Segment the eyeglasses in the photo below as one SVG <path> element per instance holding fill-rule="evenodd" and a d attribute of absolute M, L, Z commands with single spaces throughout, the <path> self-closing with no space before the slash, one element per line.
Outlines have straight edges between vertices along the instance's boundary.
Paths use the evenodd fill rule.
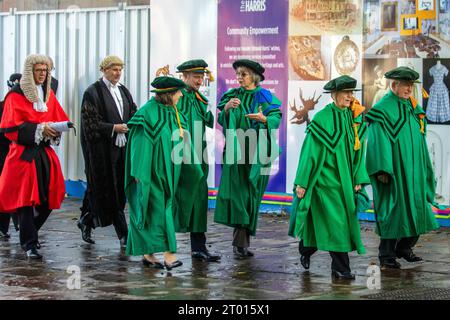
<path fill-rule="evenodd" d="M 48 70 L 46 69 L 34 69 L 34 72 L 37 73 L 47 73 Z"/>
<path fill-rule="evenodd" d="M 236 75 L 236 77 L 240 77 L 244 78 L 250 74 L 246 72 L 237 72 Z"/>

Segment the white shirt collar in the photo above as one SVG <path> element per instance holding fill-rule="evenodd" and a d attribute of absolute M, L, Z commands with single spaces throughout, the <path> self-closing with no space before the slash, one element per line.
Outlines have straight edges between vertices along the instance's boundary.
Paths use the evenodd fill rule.
<path fill-rule="evenodd" d="M 119 82 L 115 85 L 112 84 L 109 80 L 104 77 L 102 79 L 105 84 L 109 89 L 112 88 L 116 88 L 120 86 L 122 85 Z"/>

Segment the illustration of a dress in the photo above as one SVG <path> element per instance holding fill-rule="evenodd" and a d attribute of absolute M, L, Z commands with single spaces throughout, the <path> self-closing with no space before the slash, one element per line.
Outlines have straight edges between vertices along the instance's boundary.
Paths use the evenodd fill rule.
<path fill-rule="evenodd" d="M 434 77 L 434 82 L 430 88 L 429 99 L 426 112 L 427 119 L 433 122 L 440 123 L 450 121 L 450 106 L 448 89 L 444 82 L 444 77 L 447 76 L 449 71 L 443 64 L 432 66 L 429 71 L 430 75 Z"/>

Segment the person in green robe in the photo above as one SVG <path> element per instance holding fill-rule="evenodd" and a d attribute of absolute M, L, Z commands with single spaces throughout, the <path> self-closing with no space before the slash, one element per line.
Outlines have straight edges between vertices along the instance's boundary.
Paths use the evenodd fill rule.
<path fill-rule="evenodd" d="M 276 142 L 276 133 L 281 121 L 282 114 L 280 109 L 281 103 L 278 98 L 268 90 L 261 87 L 260 82 L 264 80 L 264 67 L 257 62 L 244 59 L 236 60 L 233 64 L 240 87 L 231 89 L 223 95 L 217 107 L 220 111 L 218 122 L 222 125 L 225 138 L 225 143 L 221 178 L 215 207 L 214 221 L 234 228 L 232 245 L 236 258 L 245 258 L 253 256 L 253 252 L 249 251 L 250 241 L 250 235 L 254 236 L 256 232 L 258 216 L 260 204 L 270 176 L 271 164 L 279 154 L 279 148 Z"/>
<path fill-rule="evenodd" d="M 414 85 L 419 77 L 418 73 L 407 67 L 398 67 L 386 73 L 385 77 L 390 79 L 390 91 L 367 113 L 366 117 L 369 122 L 367 154 L 366 166 L 373 188 L 373 196 L 376 219 L 376 232 L 381 238 L 379 249 L 379 258 L 382 269 L 397 269 L 402 266 L 395 258 L 403 258 L 409 262 L 415 262 L 423 260 L 414 254 L 412 249 L 417 242 L 420 235 L 436 229 L 438 225 L 430 205 L 434 201 L 435 189 L 435 179 L 426 141 L 426 132 L 427 124 L 424 111 L 412 95 Z"/>
<path fill-rule="evenodd" d="M 344 75 L 328 82 L 324 87 L 325 93 L 330 93 L 333 101 L 316 114 L 307 128 L 306 135 L 301 151 L 294 186 L 294 194 L 289 231 L 289 235 L 299 239 L 300 262 L 305 269 L 310 269 L 310 256 L 318 250 L 329 251 L 332 261 L 331 266 L 333 278 L 354 280 L 355 276 L 351 272 L 348 252 L 356 251 L 360 254 L 365 254 L 365 249 L 361 240 L 357 205 L 359 197 L 366 198 L 364 186 L 370 183 L 364 163 L 364 139 L 367 128 L 362 118 L 362 114 L 365 109 L 353 96 L 358 81 L 348 76 Z"/>
<path fill-rule="evenodd" d="M 177 72 L 182 74 L 182 79 L 188 87 L 182 90 L 183 95 L 178 102 L 177 106 L 180 113 L 186 118 L 193 148 L 193 150 L 196 154 L 190 157 L 191 161 L 198 158 L 202 169 L 203 177 L 197 185 L 193 185 L 188 175 L 183 175 L 180 179 L 176 195 L 177 207 L 179 217 L 187 217 L 186 221 L 181 221 L 176 227 L 176 232 L 190 232 L 191 250 L 191 254 L 192 258 L 208 262 L 212 262 L 220 260 L 221 256 L 209 251 L 206 246 L 207 219 L 208 207 L 208 185 L 207 181 L 209 169 L 209 165 L 206 152 L 207 146 L 205 135 L 205 131 L 206 127 L 213 128 L 214 124 L 214 117 L 211 111 L 207 111 L 208 105 L 208 99 L 198 91 L 204 82 L 205 74 L 209 75 L 209 80 L 212 80 L 211 72 L 207 69 L 208 65 L 204 60 L 200 59 L 186 61 L 177 67 Z M 196 200 L 192 209 L 187 213 L 184 205 L 188 197 L 194 197 Z"/>
<path fill-rule="evenodd" d="M 126 156 L 125 177 L 125 192 L 128 199 L 130 222 L 126 251 L 127 255 L 143 255 L 143 265 L 160 269 L 165 268 L 170 270 L 183 264 L 175 255 L 177 248 L 175 229 L 177 218 L 174 211 L 175 196 L 180 177 L 184 174 L 188 174 L 193 185 L 197 184 L 203 176 L 200 167 L 188 165 L 186 173 L 183 164 L 184 143 L 186 124 L 184 117 L 179 113 L 176 105 L 182 94 L 181 90 L 187 87 L 182 80 L 164 76 L 155 78 L 151 85 L 154 87 L 155 96 L 139 109 L 128 123 L 129 130 L 129 139 Z M 162 264 L 154 254 L 164 251 L 164 264 Z M 196 198 L 186 199 L 185 207 L 192 206 Z"/>

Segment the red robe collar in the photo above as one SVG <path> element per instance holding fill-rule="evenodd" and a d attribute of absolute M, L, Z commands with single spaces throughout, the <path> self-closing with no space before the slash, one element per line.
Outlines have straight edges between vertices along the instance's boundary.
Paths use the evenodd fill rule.
<path fill-rule="evenodd" d="M 47 103 L 48 111 L 46 112 L 38 112 L 33 109 L 33 103 L 26 99 L 25 95 L 15 92 L 10 92 L 6 97 L 4 103 L 4 112 L 0 124 L 0 128 L 3 131 L 16 131 L 24 122 L 31 123 L 56 122 L 63 121 L 69 121 L 68 117 L 57 100 L 53 92 L 50 90 L 50 96 Z"/>

